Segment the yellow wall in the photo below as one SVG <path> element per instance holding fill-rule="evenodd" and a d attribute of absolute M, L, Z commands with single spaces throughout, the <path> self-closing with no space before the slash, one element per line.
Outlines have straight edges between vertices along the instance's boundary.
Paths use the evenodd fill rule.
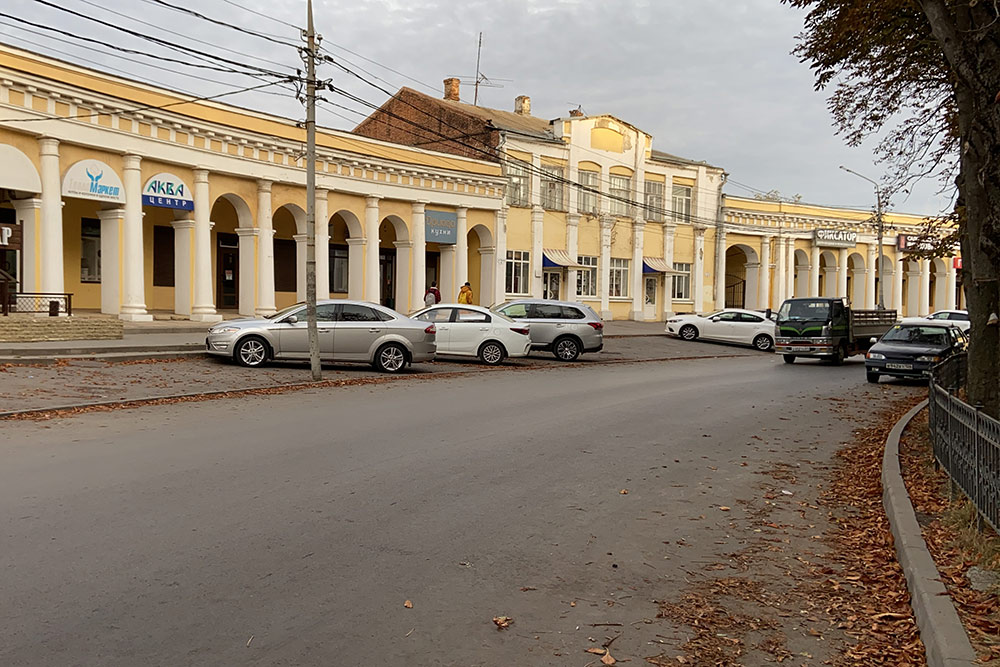
<path fill-rule="evenodd" d="M 101 309 L 101 283 L 81 283 L 81 254 L 82 250 L 81 227 L 81 218 L 89 218 L 96 219 L 101 206 L 100 202 L 66 197 L 63 209 L 63 245 L 64 267 L 64 288 L 67 293 L 73 294 L 73 304 L 75 308 L 86 309 Z M 105 268 L 102 264 L 102 273 Z"/>
<path fill-rule="evenodd" d="M 590 132 L 590 144 L 592 148 L 611 152 L 624 153 L 624 135 L 610 128 L 603 128 L 593 127 Z"/>

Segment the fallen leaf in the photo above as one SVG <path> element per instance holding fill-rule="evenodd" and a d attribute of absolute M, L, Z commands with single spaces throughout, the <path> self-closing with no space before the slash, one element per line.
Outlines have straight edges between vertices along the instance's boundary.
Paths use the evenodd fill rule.
<path fill-rule="evenodd" d="M 403 606 L 408 609 L 409 609 L 413 608 L 413 604 L 410 600 L 406 599 L 403 605 Z"/>
<path fill-rule="evenodd" d="M 730 511 L 731 508 L 727 506 L 721 506 L 718 508 L 722 511 Z"/>
<path fill-rule="evenodd" d="M 591 647 L 586 649 L 585 648 L 585 652 L 592 654 L 599 655 L 605 655 L 607 651 L 603 648 L 595 647 Z"/>
<path fill-rule="evenodd" d="M 611 656 L 610 652 L 606 652 L 604 656 L 601 659 L 601 663 L 605 665 L 615 665 L 617 661 Z"/>
<path fill-rule="evenodd" d="M 620 492 L 621 495 L 626 495 L 629 493 L 628 489 L 622 489 Z"/>
<path fill-rule="evenodd" d="M 498 630 L 502 630 L 507 628 L 514 622 L 513 618 L 506 616 L 497 616 L 493 618 L 493 622 L 497 625 Z"/>

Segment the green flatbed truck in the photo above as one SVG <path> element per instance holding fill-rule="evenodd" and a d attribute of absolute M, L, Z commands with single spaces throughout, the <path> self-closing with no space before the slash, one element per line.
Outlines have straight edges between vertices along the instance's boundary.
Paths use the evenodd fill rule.
<path fill-rule="evenodd" d="M 898 321 L 896 310 L 856 310 L 851 308 L 844 298 L 818 297 L 786 299 L 777 313 L 775 329 L 775 353 L 781 354 L 785 363 L 794 363 L 798 357 L 820 358 L 839 365 L 849 356 L 865 352 L 871 345 L 871 340 L 882 336 Z"/>

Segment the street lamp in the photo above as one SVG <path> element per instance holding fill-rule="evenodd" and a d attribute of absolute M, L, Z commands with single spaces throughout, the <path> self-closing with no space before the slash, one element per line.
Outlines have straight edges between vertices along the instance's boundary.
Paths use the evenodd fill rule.
<path fill-rule="evenodd" d="M 884 309 L 884 261 L 882 244 L 883 242 L 883 231 L 882 204 L 881 191 L 877 182 L 842 165 L 838 168 L 869 182 L 874 186 L 875 190 L 877 206 L 876 211 L 876 226 L 878 254 L 876 265 L 876 274 L 878 287 L 877 292 L 877 307 L 880 311 Z"/>

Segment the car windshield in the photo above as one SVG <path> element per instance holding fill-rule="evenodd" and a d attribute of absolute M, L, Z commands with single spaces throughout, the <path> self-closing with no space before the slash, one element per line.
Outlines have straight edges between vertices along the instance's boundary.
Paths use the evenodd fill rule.
<path fill-rule="evenodd" d="M 948 343 L 947 329 L 943 327 L 927 326 L 904 326 L 896 325 L 883 336 L 882 341 L 887 342 L 918 345 L 937 346 L 945 347 Z"/>
<path fill-rule="evenodd" d="M 297 303 L 280 310 L 273 314 L 264 316 L 265 319 L 274 320 L 282 317 L 291 313 L 304 306 L 305 304 L 301 303 Z"/>
<path fill-rule="evenodd" d="M 828 320 L 830 311 L 830 302 L 825 300 L 794 300 L 783 303 L 778 313 L 778 319 L 786 321 L 795 320 Z"/>

